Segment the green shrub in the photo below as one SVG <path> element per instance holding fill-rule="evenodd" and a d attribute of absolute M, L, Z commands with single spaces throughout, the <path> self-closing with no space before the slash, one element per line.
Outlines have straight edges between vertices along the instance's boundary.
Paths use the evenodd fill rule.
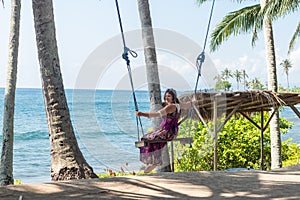
<path fill-rule="evenodd" d="M 218 143 L 217 141 L 218 150 L 217 154 L 218 158 L 218 170 L 223 170 L 229 168 L 245 168 L 250 167 L 256 169 L 258 169 L 260 165 L 260 130 L 245 118 L 238 114 L 230 119 L 225 125 L 221 132 L 218 133 Z M 212 136 L 205 127 L 202 122 L 195 122 L 194 120 L 190 126 L 189 123 L 185 123 L 180 126 L 179 135 L 178 137 L 185 137 L 190 135 L 194 140 L 192 147 L 187 146 L 183 146 L 179 144 L 175 146 L 180 154 L 175 155 L 175 171 L 190 171 L 213 170 L 214 162 L 214 144 Z M 300 148 L 296 144 L 289 141 L 284 141 L 282 144 L 282 155 L 283 165 L 285 166 L 299 163 L 300 153 Z M 270 169 L 271 164 L 270 147 L 270 130 L 269 127 L 264 131 L 264 169 Z M 283 135 L 285 133 L 292 128 L 292 123 L 281 117 L 280 122 L 280 130 Z M 252 115 L 251 117 L 256 123 L 260 125 L 260 115 Z M 264 114 L 264 122 L 268 121 L 268 114 Z M 213 127 L 210 121 L 207 126 Z"/>

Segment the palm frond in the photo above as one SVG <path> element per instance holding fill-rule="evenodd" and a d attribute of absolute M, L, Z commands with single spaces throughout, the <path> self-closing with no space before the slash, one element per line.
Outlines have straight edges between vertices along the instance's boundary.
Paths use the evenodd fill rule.
<path fill-rule="evenodd" d="M 196 0 L 195 2 L 199 5 L 200 5 L 206 2 L 211 1 L 213 0 Z M 245 1 L 249 1 L 247 0 L 230 0 L 233 2 L 241 3 Z"/>
<path fill-rule="evenodd" d="M 289 45 L 288 54 L 289 54 L 294 47 L 295 42 L 297 37 L 300 37 L 300 22 L 299 22 L 295 32 L 294 33 L 291 40 Z"/>
<path fill-rule="evenodd" d="M 223 19 L 216 27 L 213 31 L 211 35 L 211 41 L 210 45 L 211 51 L 215 51 L 224 41 L 228 39 L 230 35 L 237 35 L 243 33 L 247 33 L 254 29 L 255 26 L 255 30 L 254 34 L 257 30 L 261 30 L 263 26 L 263 16 L 261 16 L 261 11 L 260 13 L 261 8 L 259 3 L 255 5 L 251 6 L 240 9 L 241 10 L 234 11 L 225 16 Z"/>
<path fill-rule="evenodd" d="M 204 3 L 208 1 L 212 1 L 210 0 L 196 0 L 196 2 L 198 5 L 199 6 Z"/>
<path fill-rule="evenodd" d="M 258 40 L 258 36 L 256 28 L 254 26 L 253 34 L 252 32 L 251 45 L 254 46 L 255 46 L 255 42 Z"/>
<path fill-rule="evenodd" d="M 287 15 L 300 9 L 300 0 L 272 0 L 274 1 L 269 1 L 266 5 L 263 10 L 263 13 L 267 15 L 273 19 L 271 20 L 274 20 Z"/>

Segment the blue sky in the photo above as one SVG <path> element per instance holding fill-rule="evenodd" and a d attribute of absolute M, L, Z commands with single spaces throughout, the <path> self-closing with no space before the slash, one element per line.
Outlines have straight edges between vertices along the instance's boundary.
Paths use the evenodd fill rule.
<path fill-rule="evenodd" d="M 54 9 L 59 55 L 65 88 L 74 88 L 83 65 L 94 50 L 111 39 L 118 37 L 120 33 L 114 0 L 90 0 L 86 1 L 72 0 L 54 1 Z M 193 0 L 188 1 L 172 0 L 151 0 L 150 5 L 153 27 L 178 33 L 190 39 L 199 45 L 203 45 L 209 14 L 211 2 L 206 3 L 198 7 Z M 250 41 L 250 35 L 241 35 L 235 38 L 232 37 L 221 46 L 217 52 L 210 53 L 208 49 L 206 56 L 210 58 L 219 73 L 227 67 L 232 70 L 245 69 L 251 79 L 257 77 L 265 84 L 267 80 L 267 70 L 264 51 L 264 39 L 261 33 L 254 49 Z M 19 62 L 17 87 L 40 88 L 41 84 L 35 39 L 31 1 L 22 1 Z M 285 58 L 291 59 L 293 67 L 290 71 L 290 86 L 300 86 L 297 76 L 300 72 L 300 42 L 299 38 L 294 49 L 288 58 L 286 51 L 290 38 L 299 20 L 299 15 L 294 14 L 274 23 L 274 32 L 277 61 L 277 72 L 279 85 L 287 86 L 286 78 L 282 68 L 279 64 Z M 1 8 L 0 17 L 0 87 L 5 87 L 10 13 L 10 2 L 6 1 L 5 9 Z M 111 64 L 99 78 L 97 85 L 97 89 L 115 89 L 118 82 L 126 73 L 126 69 L 118 70 L 119 65 L 125 68 L 123 61 L 119 59 L 113 59 Z M 140 23 L 136 1 L 130 0 L 119 0 L 124 31 L 129 32 L 140 28 Z M 177 56 L 158 50 L 158 64 L 177 66 L 180 72 L 192 87 L 197 71 L 191 67 L 191 63 L 186 63 L 181 59 L 173 58 Z M 226 0 L 220 1 L 216 0 L 212 21 L 211 31 L 226 13 L 247 5 L 251 5 L 260 1 L 248 1 L 243 4 L 236 4 Z M 139 58 L 135 62 L 132 58 L 131 65 L 143 66 L 143 53 L 139 49 Z M 122 53 L 123 49 L 118 46 L 107 49 L 114 54 Z M 189 64 L 189 74 L 183 69 Z M 167 79 L 164 75 L 160 79 Z M 177 41 L 173 41 L 175 46 Z M 131 43 L 126 45 L 130 47 Z"/>

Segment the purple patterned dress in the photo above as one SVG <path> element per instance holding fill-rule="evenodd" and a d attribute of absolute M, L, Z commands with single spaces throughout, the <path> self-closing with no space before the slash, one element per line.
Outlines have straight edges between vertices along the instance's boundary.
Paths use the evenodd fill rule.
<path fill-rule="evenodd" d="M 141 140 L 152 140 L 150 141 L 157 140 L 166 140 L 168 141 L 173 139 L 177 136 L 178 128 L 178 120 L 180 116 L 180 109 L 179 104 L 175 104 L 176 106 L 176 111 L 167 115 L 167 116 L 163 117 L 162 121 L 158 130 L 152 131 L 143 136 Z M 140 147 L 140 161 L 144 163 L 144 164 L 161 165 L 162 163 L 162 157 L 161 155 L 163 147 L 168 143 L 166 142 L 159 142 L 155 143 L 150 143 L 148 146 Z"/>

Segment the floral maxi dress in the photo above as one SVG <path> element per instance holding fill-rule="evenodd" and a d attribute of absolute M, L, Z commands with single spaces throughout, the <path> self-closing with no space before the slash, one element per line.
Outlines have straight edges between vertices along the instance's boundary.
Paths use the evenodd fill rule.
<path fill-rule="evenodd" d="M 143 136 L 141 140 L 144 141 L 144 140 L 153 141 L 158 140 L 169 141 L 175 138 L 176 138 L 178 131 L 178 120 L 180 116 L 180 109 L 179 104 L 175 104 L 176 106 L 176 111 L 167 115 L 163 117 L 162 121 L 158 130 L 152 131 Z M 168 142 L 157 142 L 155 143 L 150 143 L 148 146 L 140 147 L 140 161 L 147 165 L 149 164 L 154 165 L 161 165 L 162 163 L 162 150 L 167 143 Z"/>

